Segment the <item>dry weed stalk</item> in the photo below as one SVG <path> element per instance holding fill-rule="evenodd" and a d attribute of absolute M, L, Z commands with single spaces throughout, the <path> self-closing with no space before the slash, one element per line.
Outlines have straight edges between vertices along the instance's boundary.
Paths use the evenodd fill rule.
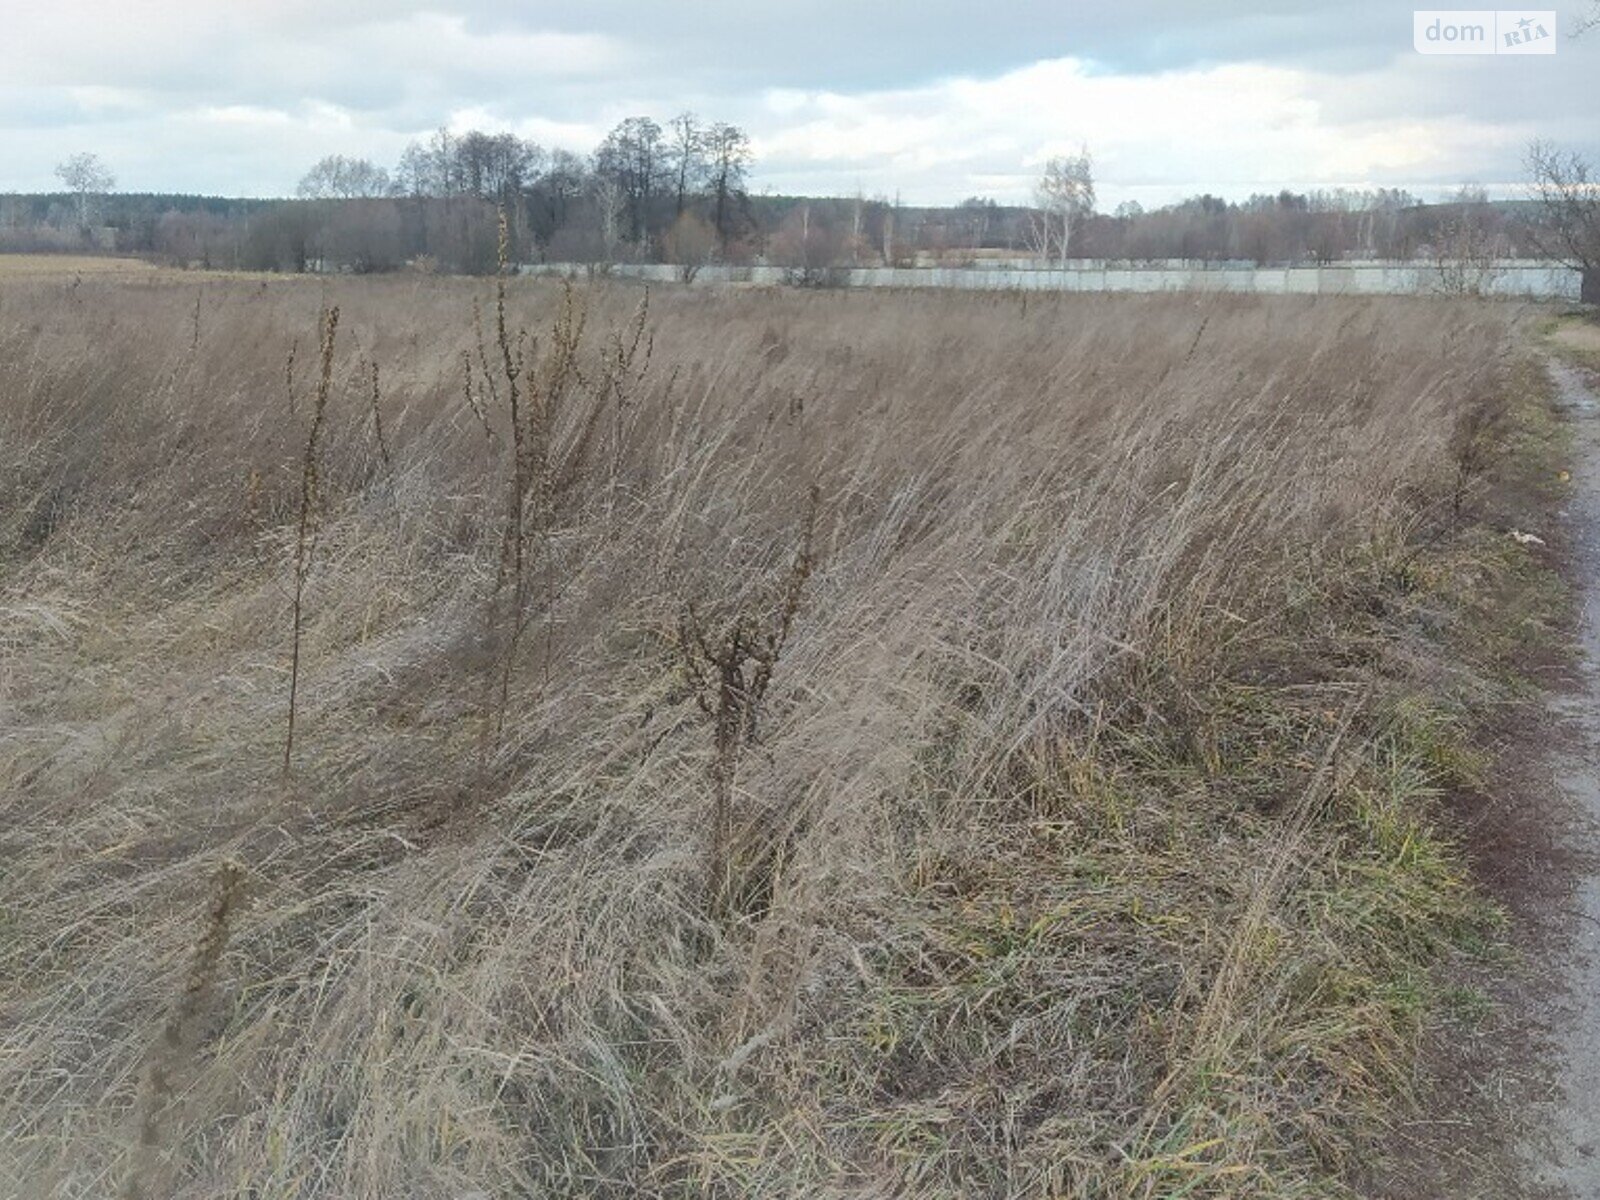
<path fill-rule="evenodd" d="M 496 440 L 496 435 L 481 397 L 475 388 L 471 353 L 464 349 L 461 353 L 463 373 L 463 390 L 465 403 L 483 429 L 487 439 L 492 446 Z"/>
<path fill-rule="evenodd" d="M 486 410 L 491 407 L 498 407 L 500 400 L 498 387 L 494 371 L 490 368 L 488 346 L 484 333 L 480 300 L 475 295 L 472 299 L 472 320 L 475 345 L 478 357 L 478 366 L 481 373 L 482 387 L 487 390 L 489 403 L 485 404 L 480 394 L 479 401 Z M 502 264 L 496 281 L 497 298 L 503 293 L 504 265 Z"/>
<path fill-rule="evenodd" d="M 496 339 L 506 386 L 507 406 L 512 442 L 512 455 L 503 538 L 494 596 L 497 604 L 508 581 L 512 592 L 511 609 L 501 633 L 500 683 L 494 728 L 496 738 L 502 732 L 509 702 L 509 688 L 516 648 L 525 622 L 527 582 L 527 512 L 529 492 L 534 487 L 536 464 L 530 429 L 524 427 L 519 380 L 526 366 L 526 338 L 520 332 L 513 345 L 506 321 L 506 273 L 508 269 L 508 226 L 503 208 L 498 213 L 496 300 Z M 498 406 L 499 396 L 487 360 L 481 329 L 481 313 L 474 299 L 474 325 L 477 330 L 480 361 L 492 396 Z"/>
<path fill-rule="evenodd" d="M 300 505 L 297 525 L 293 571 L 291 669 L 287 722 L 282 767 L 285 777 L 291 771 L 296 721 L 305 587 L 311 569 L 316 543 L 318 509 L 320 500 L 319 454 L 327 403 L 331 388 L 334 349 L 340 309 L 334 306 L 325 310 L 320 352 L 320 374 L 313 402 L 313 411 L 302 460 Z"/>
<path fill-rule="evenodd" d="M 740 884 L 733 861 L 734 839 L 733 796 L 738 765 L 745 747 L 757 738 L 759 711 L 788 638 L 814 564 L 814 536 L 820 502 L 820 487 L 811 485 L 799 545 L 791 563 L 775 614 L 765 619 L 740 612 L 715 636 L 692 602 L 685 603 L 679 618 L 678 643 L 684 670 L 699 709 L 711 719 L 713 751 L 708 769 L 712 787 L 712 834 L 708 852 L 707 877 L 711 910 L 726 916 Z"/>
<path fill-rule="evenodd" d="M 152 1051 L 138 1101 L 138 1139 L 123 1190 L 125 1200 L 140 1200 L 150 1194 L 160 1173 L 159 1159 L 165 1136 L 164 1121 L 178 1095 L 177 1080 L 195 1055 L 200 1039 L 245 878 L 241 865 L 229 859 L 217 871 L 214 896 L 194 948 L 182 991 L 161 1030 L 160 1040 Z"/>
<path fill-rule="evenodd" d="M 299 339 L 295 337 L 292 341 L 286 360 L 284 374 L 286 392 L 288 404 L 288 414 L 291 421 L 296 417 L 297 401 L 295 378 L 295 369 L 299 343 Z"/>
<path fill-rule="evenodd" d="M 647 374 L 654 347 L 654 336 L 648 329 L 649 293 L 646 289 L 627 326 L 612 333 L 602 356 L 600 374 L 594 385 L 597 401 L 612 412 L 611 460 L 609 488 L 610 502 L 614 505 L 619 481 L 627 421 L 636 390 Z"/>
<path fill-rule="evenodd" d="M 381 406 L 380 368 L 375 358 L 370 364 L 370 393 L 374 435 L 385 469 L 392 470 L 392 459 L 384 431 Z"/>
<path fill-rule="evenodd" d="M 481 337 L 481 313 L 474 303 L 474 324 L 480 330 L 478 352 L 492 403 L 499 404 L 503 393 L 511 437 L 511 456 L 507 478 L 501 550 L 489 611 L 492 635 L 498 644 L 498 692 L 492 725 L 495 739 L 502 733 L 509 705 L 511 680 L 519 644 L 528 622 L 536 541 L 543 554 L 546 627 L 545 677 L 548 683 L 553 640 L 555 565 L 550 541 L 555 521 L 556 470 L 554 447 L 556 421 L 574 386 L 581 382 L 579 358 L 587 311 L 567 284 L 547 352 L 539 358 L 538 343 L 523 330 L 511 333 L 506 304 L 509 246 L 507 221 L 503 209 L 499 215 L 498 268 L 495 292 L 495 346 L 500 385 L 488 367 L 489 351 Z M 536 356 L 530 371 L 529 354 Z"/>

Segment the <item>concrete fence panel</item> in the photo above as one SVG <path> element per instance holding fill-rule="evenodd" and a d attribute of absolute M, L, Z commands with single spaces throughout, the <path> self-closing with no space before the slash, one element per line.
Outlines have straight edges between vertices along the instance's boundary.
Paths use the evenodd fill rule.
<path fill-rule="evenodd" d="M 659 264 L 529 264 L 519 269 L 526 275 L 573 278 L 614 277 L 659 284 L 690 282 L 696 287 L 739 283 L 769 286 L 808 282 L 819 286 L 1101 292 L 1220 291 L 1274 295 L 1297 294 L 1438 295 L 1444 275 L 1430 264 L 1407 262 L 1350 262 L 1321 266 L 1248 266 L 1231 263 L 1164 262 L 1131 264 L 1074 259 L 1067 268 L 1015 265 L 971 267 L 860 267 L 808 272 L 771 265 L 743 266 L 708 265 L 689 272 L 678 266 Z M 1574 270 L 1537 261 L 1511 260 L 1492 265 L 1482 272 L 1482 291 L 1495 296 L 1600 301 L 1600 274 L 1587 280 Z"/>

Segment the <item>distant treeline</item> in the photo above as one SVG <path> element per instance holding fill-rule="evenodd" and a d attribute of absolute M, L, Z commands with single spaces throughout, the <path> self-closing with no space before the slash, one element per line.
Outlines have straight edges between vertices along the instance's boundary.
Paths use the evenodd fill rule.
<path fill-rule="evenodd" d="M 743 130 L 682 114 L 664 127 L 645 117 L 623 121 L 588 158 L 503 134 L 442 132 L 407 149 L 393 173 L 360 158 L 330 157 L 310 168 L 293 200 L 245 200 L 150 194 L 0 196 L 0 251 L 103 251 L 143 256 L 172 264 L 255 270 L 383 272 L 406 268 L 484 274 L 497 266 L 499 213 L 504 212 L 514 261 L 732 263 L 762 261 L 784 266 L 899 265 L 1033 256 L 1038 246 L 1036 211 L 979 197 L 946 207 L 905 206 L 886 197 L 817 198 L 750 195 L 745 184 L 752 156 Z M 1535 256 L 1526 204 L 1492 202 L 1467 189 L 1446 204 L 1425 204 L 1402 190 L 1260 194 L 1240 203 L 1203 195 L 1147 212 L 1134 203 L 1079 217 L 1071 232 L 1071 257 L 1143 261 L 1172 258 L 1277 263 L 1426 257 L 1467 240 L 1479 255 Z"/>

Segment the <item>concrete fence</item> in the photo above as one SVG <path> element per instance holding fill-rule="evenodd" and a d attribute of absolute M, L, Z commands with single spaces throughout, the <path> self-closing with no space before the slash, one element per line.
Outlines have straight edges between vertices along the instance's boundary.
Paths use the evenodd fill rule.
<path fill-rule="evenodd" d="M 815 286 L 1102 292 L 1212 291 L 1269 294 L 1361 294 L 1428 295 L 1460 290 L 1462 278 L 1458 270 L 1452 287 L 1437 266 L 1427 263 L 1370 261 L 1283 267 L 1168 261 L 1157 264 L 1112 263 L 1093 260 L 1070 260 L 1067 269 L 1030 267 L 846 267 L 803 270 L 774 266 L 704 266 L 690 272 L 679 266 L 655 264 L 612 264 L 601 267 L 570 263 L 523 265 L 523 274 L 579 278 L 597 274 L 661 283 L 785 285 L 804 284 Z M 1577 271 L 1535 260 L 1506 260 L 1467 276 L 1478 292 L 1495 296 L 1579 300 L 1583 279 Z"/>

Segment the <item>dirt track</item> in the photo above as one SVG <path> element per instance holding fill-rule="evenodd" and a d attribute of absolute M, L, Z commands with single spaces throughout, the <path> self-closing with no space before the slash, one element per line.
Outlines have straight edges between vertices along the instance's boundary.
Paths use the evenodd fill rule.
<path fill-rule="evenodd" d="M 1592 845 L 1600 836 L 1600 397 L 1578 369 L 1554 361 L 1550 364 L 1562 406 L 1574 423 L 1575 489 L 1569 513 L 1575 561 L 1581 582 L 1579 686 L 1550 700 L 1554 725 L 1559 731 L 1555 778 L 1577 811 L 1593 822 L 1579 833 Z M 1592 867 L 1579 872 L 1565 919 L 1572 933 L 1561 989 L 1550 1018 L 1560 1092 L 1552 1099 L 1550 1146 L 1541 1152 L 1535 1170 L 1537 1182 L 1557 1187 L 1582 1200 L 1600 1196 L 1600 872 Z"/>

